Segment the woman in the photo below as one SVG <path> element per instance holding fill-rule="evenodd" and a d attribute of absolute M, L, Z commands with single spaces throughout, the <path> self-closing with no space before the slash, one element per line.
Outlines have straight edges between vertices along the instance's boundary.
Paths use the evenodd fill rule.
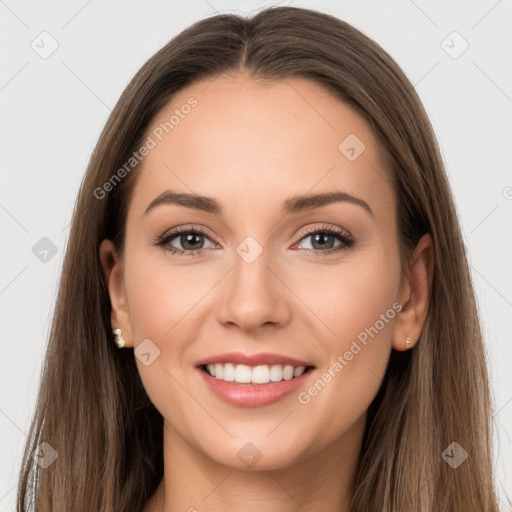
<path fill-rule="evenodd" d="M 251 511 L 263 508 L 274 511 L 497 511 L 490 444 L 491 403 L 482 337 L 464 245 L 449 185 L 432 128 L 416 92 L 395 62 L 375 43 L 347 23 L 325 14 L 299 8 L 281 7 L 264 10 L 251 19 L 222 14 L 198 22 L 177 36 L 142 67 L 122 94 L 101 135 L 80 190 L 73 219 L 39 396 L 20 479 L 17 510 L 58 511 Z"/>

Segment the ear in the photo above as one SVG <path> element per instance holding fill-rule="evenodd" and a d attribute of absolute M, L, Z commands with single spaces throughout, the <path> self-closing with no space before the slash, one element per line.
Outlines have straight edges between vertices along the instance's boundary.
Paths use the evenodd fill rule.
<path fill-rule="evenodd" d="M 404 276 L 400 288 L 398 300 L 402 308 L 396 319 L 393 330 L 393 336 L 392 345 L 395 350 L 402 351 L 413 347 L 420 336 L 427 315 L 432 286 L 434 267 L 434 253 L 431 235 L 427 232 L 419 241 L 411 257 L 408 270 Z M 406 340 L 409 336 L 411 344 L 406 345 Z"/>
<path fill-rule="evenodd" d="M 120 328 L 122 336 L 125 340 L 125 347 L 133 347 L 131 331 L 131 325 L 128 304 L 124 288 L 123 273 L 123 263 L 117 252 L 113 243 L 111 240 L 105 239 L 101 244 L 99 250 L 100 259 L 108 289 L 112 307 L 111 316 L 112 329 Z"/>

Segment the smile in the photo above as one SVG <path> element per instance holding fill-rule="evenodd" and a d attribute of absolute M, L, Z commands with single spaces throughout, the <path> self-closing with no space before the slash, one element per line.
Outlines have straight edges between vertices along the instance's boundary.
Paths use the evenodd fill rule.
<path fill-rule="evenodd" d="M 239 407 L 258 407 L 273 404 L 301 388 L 316 367 L 307 362 L 293 358 L 274 354 L 264 353 L 250 355 L 237 352 L 232 352 L 200 361 L 195 365 L 202 381 L 213 394 L 224 402 Z"/>

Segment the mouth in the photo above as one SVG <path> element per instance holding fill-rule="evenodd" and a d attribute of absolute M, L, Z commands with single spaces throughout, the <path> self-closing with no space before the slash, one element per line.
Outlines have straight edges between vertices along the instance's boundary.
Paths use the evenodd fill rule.
<path fill-rule="evenodd" d="M 204 364 L 199 366 L 200 370 L 215 379 L 238 384 L 242 384 L 265 385 L 271 383 L 291 380 L 296 379 L 312 370 L 314 366 L 306 365 L 308 366 L 276 365 L 263 365 L 251 366 L 242 364 L 226 363 L 218 363 L 214 364 Z"/>
<path fill-rule="evenodd" d="M 314 371 L 316 366 L 295 359 L 264 354 L 256 356 L 246 356 L 242 354 L 236 353 L 211 360 L 203 361 L 195 366 L 202 381 L 213 394 L 224 402 L 239 407 L 259 407 L 272 404 L 285 398 L 304 385 Z"/>

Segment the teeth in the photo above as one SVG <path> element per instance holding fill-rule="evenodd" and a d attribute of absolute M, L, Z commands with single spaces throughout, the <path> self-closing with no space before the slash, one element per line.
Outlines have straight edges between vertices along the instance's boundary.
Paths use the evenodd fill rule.
<path fill-rule="evenodd" d="M 222 379 L 226 381 L 231 382 L 235 380 L 235 368 L 233 364 L 229 363 L 225 364 L 222 370 Z"/>
<path fill-rule="evenodd" d="M 263 384 L 270 382 L 270 371 L 269 367 L 265 365 L 260 365 L 262 366 L 257 366 L 252 369 L 252 380 L 251 378 L 252 383 Z"/>
<path fill-rule="evenodd" d="M 241 364 L 235 365 L 231 363 L 221 364 L 207 364 L 207 371 L 212 377 L 229 382 L 261 384 L 265 384 L 269 382 L 278 382 L 282 380 L 289 380 L 301 376 L 305 371 L 305 366 L 294 367 L 290 365 L 275 365 L 271 366 L 265 365 L 261 365 L 253 367 Z"/>
<path fill-rule="evenodd" d="M 305 367 L 303 366 L 299 367 L 294 368 L 293 375 L 294 377 L 298 377 L 302 375 L 304 373 L 305 369 Z"/>
<path fill-rule="evenodd" d="M 252 372 L 250 367 L 245 365 L 237 365 L 235 368 L 235 382 L 242 383 L 250 383 L 251 381 L 251 376 Z"/>

